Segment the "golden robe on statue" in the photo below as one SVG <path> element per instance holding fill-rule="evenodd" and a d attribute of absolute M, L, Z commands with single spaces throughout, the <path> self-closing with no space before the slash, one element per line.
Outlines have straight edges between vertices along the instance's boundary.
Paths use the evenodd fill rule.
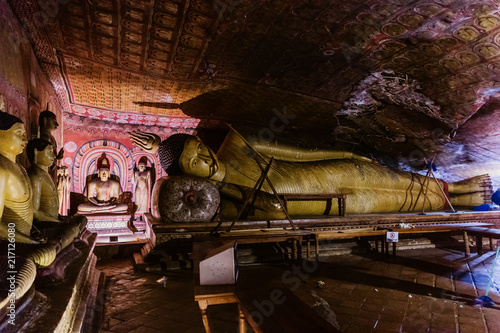
<path fill-rule="evenodd" d="M 207 178 L 220 184 L 220 191 L 223 199 L 221 207 L 221 216 L 228 218 L 235 216 L 238 208 L 246 193 L 255 186 L 262 172 L 258 162 L 263 167 L 274 157 L 267 175 L 278 193 L 303 193 L 312 194 L 341 193 L 347 195 L 346 210 L 348 214 L 402 212 L 417 210 L 445 210 L 446 199 L 438 184 L 444 189 L 453 205 L 462 206 L 473 206 L 482 204 L 490 200 L 491 194 L 489 175 L 482 175 L 460 182 L 448 184 L 442 180 L 430 181 L 424 207 L 424 195 L 420 193 L 426 176 L 393 169 L 375 163 L 369 159 L 349 152 L 324 150 L 311 151 L 289 146 L 253 143 L 249 144 L 235 131 L 231 129 L 216 154 L 197 137 L 184 134 L 173 135 L 159 144 L 158 138 L 143 132 L 133 132 L 131 136 L 134 142 L 145 149 L 154 150 L 157 145 L 163 166 L 169 174 L 182 173 L 193 176 Z M 285 218 L 267 182 L 264 182 L 255 204 L 255 212 L 248 218 L 263 219 Z M 324 212 L 326 203 L 321 201 L 295 201 L 288 204 L 289 215 L 319 215 Z M 337 207 L 329 213 L 338 214 Z"/>

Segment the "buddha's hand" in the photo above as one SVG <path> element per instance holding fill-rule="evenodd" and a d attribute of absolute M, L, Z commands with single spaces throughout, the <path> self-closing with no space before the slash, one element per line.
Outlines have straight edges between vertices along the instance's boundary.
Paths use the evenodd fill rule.
<path fill-rule="evenodd" d="M 64 155 L 64 148 L 61 148 L 58 153 L 56 157 L 57 160 L 59 160 L 63 159 Z"/>
<path fill-rule="evenodd" d="M 43 244 L 47 243 L 48 239 L 46 236 L 41 235 L 39 236 L 32 236 L 32 244 Z"/>
<path fill-rule="evenodd" d="M 158 152 L 158 146 L 161 142 L 161 138 L 156 134 L 144 132 L 140 130 L 135 130 L 137 131 L 132 131 L 129 135 L 132 142 L 144 150 L 154 153 Z"/>
<path fill-rule="evenodd" d="M 57 247 L 52 244 L 45 244 L 35 249 L 30 255 L 34 262 L 41 266 L 49 266 L 55 259 L 57 255 Z"/>
<path fill-rule="evenodd" d="M 36 244 L 39 244 L 46 243 L 48 239 L 40 230 L 33 225 L 31 230 L 29 238 L 30 238 L 29 242 L 26 243 Z"/>

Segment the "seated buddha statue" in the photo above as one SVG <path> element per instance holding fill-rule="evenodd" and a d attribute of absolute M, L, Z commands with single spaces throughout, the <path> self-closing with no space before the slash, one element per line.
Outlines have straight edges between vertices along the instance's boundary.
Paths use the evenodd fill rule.
<path fill-rule="evenodd" d="M 49 172 L 50 167 L 52 166 L 55 158 L 53 146 L 49 141 L 37 138 L 28 142 L 27 149 L 27 155 L 31 165 L 27 171 L 31 182 L 33 194 L 33 214 L 35 226 L 43 225 L 44 227 L 48 227 L 53 223 L 57 224 L 63 222 L 82 224 L 86 224 L 86 218 L 81 216 L 64 216 L 59 215 L 59 192 L 55 183 Z"/>
<path fill-rule="evenodd" d="M 78 214 L 112 213 L 126 213 L 128 210 L 128 205 L 119 203 L 118 200 L 122 192 L 121 187 L 119 182 L 110 178 L 110 164 L 109 160 L 104 153 L 97 159 L 98 178 L 90 180 L 86 185 L 86 197 L 88 202 L 78 205 Z"/>
<path fill-rule="evenodd" d="M 59 125 L 57 121 L 57 115 L 47 109 L 47 110 L 41 112 L 39 116 L 39 124 L 40 138 L 50 142 L 54 151 L 55 159 L 60 160 L 63 158 L 64 153 L 64 149 L 62 147 L 57 153 L 57 144 L 56 140 L 52 134 L 52 132 L 56 130 Z"/>
<path fill-rule="evenodd" d="M 16 248 L 16 255 L 21 255 L 30 258 L 39 266 L 48 266 L 53 262 L 57 254 L 74 240 L 85 226 L 85 222 L 80 224 L 76 223 L 66 223 L 50 226 L 50 235 L 44 234 L 44 230 L 39 230 L 33 226 L 34 217 L 33 192 L 30 180 L 23 166 L 16 162 L 16 156 L 22 153 L 27 143 L 26 133 L 23 122 L 18 118 L 5 112 L 0 112 L 0 208 L 0 243 L 15 240 Z"/>
<path fill-rule="evenodd" d="M 256 142 L 249 143 L 238 133 L 231 129 L 216 154 L 197 137 L 186 134 L 174 134 L 162 142 L 157 135 L 135 130 L 130 136 L 132 141 L 141 148 L 153 152 L 158 152 L 162 166 L 169 175 L 183 174 L 210 179 L 219 185 L 221 197 L 220 218 L 234 218 L 246 196 L 256 184 L 265 166 L 271 163 L 267 176 L 278 193 L 298 193 L 315 194 L 338 193 L 346 194 L 346 213 L 380 213 L 419 210 L 440 210 L 446 207 L 447 196 L 454 206 L 474 206 L 489 202 L 491 195 L 491 182 L 488 175 L 482 175 L 458 182 L 448 184 L 442 180 L 430 181 L 427 188 L 427 195 L 420 194 L 427 177 L 419 174 L 397 170 L 378 164 L 367 158 L 348 152 L 316 149 L 312 150 L 301 149 L 293 146 Z M 285 216 L 267 181 L 258 193 L 250 219 L 283 219 Z M 294 201 L 287 204 L 289 215 L 320 215 L 325 211 L 326 203 L 321 201 Z M 330 214 L 338 214 L 337 207 L 332 207 Z"/>
<path fill-rule="evenodd" d="M 27 146 L 27 153 L 31 166 L 27 171 L 32 185 L 33 193 L 33 206 L 34 222 L 40 221 L 55 222 L 60 222 L 58 212 L 59 201 L 56 187 L 53 180 L 48 172 L 49 168 L 53 163 L 55 157 L 53 147 L 51 143 L 43 139 L 32 139 Z"/>

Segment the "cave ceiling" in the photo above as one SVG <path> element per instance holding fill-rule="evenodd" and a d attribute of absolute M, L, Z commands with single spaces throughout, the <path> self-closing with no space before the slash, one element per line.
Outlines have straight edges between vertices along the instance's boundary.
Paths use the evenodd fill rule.
<path fill-rule="evenodd" d="M 488 172 L 494 177 L 500 163 L 500 129 L 497 121 L 500 117 L 500 1 L 404 0 L 340 1 L 186 0 L 97 0 L 31 1 L 9 0 L 32 40 L 36 54 L 57 89 L 67 102 L 67 111 L 74 113 L 83 109 L 91 116 L 147 115 L 202 119 L 201 124 L 214 130 L 223 129 L 226 123 L 261 140 L 281 140 L 307 146 L 337 147 L 369 156 L 388 165 L 417 169 L 422 168 L 425 160 L 434 156 L 443 177 L 450 179 Z"/>

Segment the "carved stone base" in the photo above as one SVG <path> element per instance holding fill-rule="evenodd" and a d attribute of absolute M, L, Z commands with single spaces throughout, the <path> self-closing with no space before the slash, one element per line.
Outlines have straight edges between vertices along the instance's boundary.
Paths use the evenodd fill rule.
<path fill-rule="evenodd" d="M 65 273 L 69 265 L 81 255 L 81 251 L 75 248 L 74 244 L 71 244 L 58 254 L 58 255 L 52 264 L 46 267 L 42 267 L 37 270 L 37 275 L 35 280 L 35 284 L 38 289 L 40 288 L 52 286 L 62 282 L 65 276 Z"/>
<path fill-rule="evenodd" d="M 61 260 L 59 264 L 63 264 L 77 251 L 82 253 L 65 267 L 65 277 L 57 285 L 37 287 L 36 295 L 26 308 L 16 312 L 16 325 L 6 325 L 0 326 L 1 332 L 24 332 L 28 333 L 53 332 L 90 332 L 94 316 L 98 282 L 101 273 L 95 267 L 97 259 L 93 252 L 97 235 L 93 233 L 88 239 L 88 246 L 78 250 L 73 246 Z"/>
<path fill-rule="evenodd" d="M 87 229 L 93 232 L 99 233 L 101 231 L 119 230 L 128 228 L 129 222 L 131 218 L 130 214 L 121 215 L 117 214 L 113 214 L 99 215 L 86 215 L 88 221 L 87 225 Z"/>
<path fill-rule="evenodd" d="M 83 254 L 80 250 L 84 251 L 89 245 L 89 239 L 93 234 L 87 230 L 85 228 L 76 239 L 69 246 L 62 250 L 52 264 L 46 267 L 40 267 L 37 272 L 35 284 L 38 289 L 55 285 L 61 283 L 65 277 L 66 270 L 71 264 L 75 260 Z"/>
<path fill-rule="evenodd" d="M 144 230 L 140 231 L 131 226 L 131 218 L 130 214 L 126 215 L 114 214 L 96 214 L 86 216 L 88 220 L 87 227 L 90 231 L 98 234 L 97 241 L 97 245 L 104 245 L 116 243 L 143 243 L 147 242 L 146 236 Z"/>
<path fill-rule="evenodd" d="M 14 321 L 14 325 L 11 324 L 7 318 L 0 323 L 0 332 L 23 332 L 30 323 L 38 318 L 40 314 L 44 311 L 49 304 L 49 300 L 48 297 L 35 290 L 34 285 L 20 300 L 16 301 L 16 311 Z"/>

